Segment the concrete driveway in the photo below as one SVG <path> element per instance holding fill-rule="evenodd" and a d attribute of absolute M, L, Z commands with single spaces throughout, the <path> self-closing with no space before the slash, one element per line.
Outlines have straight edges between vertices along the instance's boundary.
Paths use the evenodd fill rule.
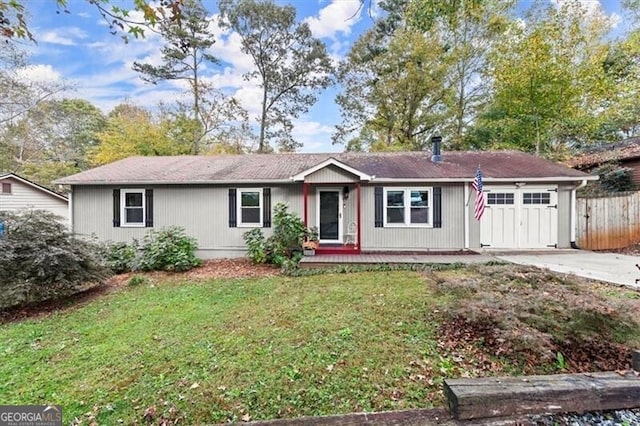
<path fill-rule="evenodd" d="M 501 260 L 518 264 L 535 266 L 562 273 L 573 274 L 582 277 L 631 286 L 640 290 L 640 284 L 636 283 L 636 279 L 640 279 L 640 271 L 635 265 L 640 263 L 640 257 L 610 253 L 605 253 L 576 250 L 559 250 L 555 252 L 544 252 L 536 253 L 532 252 L 520 253 L 494 254 Z"/>

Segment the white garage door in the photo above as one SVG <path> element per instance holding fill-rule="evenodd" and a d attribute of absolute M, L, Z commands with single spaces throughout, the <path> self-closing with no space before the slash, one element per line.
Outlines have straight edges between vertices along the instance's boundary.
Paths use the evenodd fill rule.
<path fill-rule="evenodd" d="M 556 247 L 558 242 L 557 219 L 557 186 L 527 186 L 519 188 L 486 186 L 484 191 L 486 209 L 481 221 L 481 246 L 493 248 L 511 248 L 518 249 Z"/>

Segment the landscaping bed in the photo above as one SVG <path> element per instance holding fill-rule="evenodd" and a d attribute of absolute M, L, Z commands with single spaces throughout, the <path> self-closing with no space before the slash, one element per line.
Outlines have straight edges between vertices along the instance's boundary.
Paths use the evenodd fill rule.
<path fill-rule="evenodd" d="M 273 276 L 275 269 L 252 270 L 253 266 L 232 262 L 212 263 L 185 273 L 150 273 L 133 285 L 130 274 L 112 281 L 110 290 L 71 308 L 54 310 L 48 315 L 8 322 L 0 327 L 0 387 L 5 404 L 55 403 L 63 406 L 65 423 L 90 424 L 144 423 L 191 424 L 434 407 L 443 404 L 442 381 L 448 377 L 611 370 L 629 368 L 628 350 L 640 346 L 640 294 L 632 290 L 512 265 L 472 266 L 448 270 L 366 272 L 295 277 Z M 236 274 L 259 275 L 246 278 L 232 278 Z M 222 278 L 208 278 L 208 270 Z"/>

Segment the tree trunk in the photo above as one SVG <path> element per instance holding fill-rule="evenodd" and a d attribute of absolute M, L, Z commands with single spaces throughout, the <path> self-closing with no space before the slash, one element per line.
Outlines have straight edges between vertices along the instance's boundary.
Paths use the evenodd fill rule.
<path fill-rule="evenodd" d="M 267 89 L 265 84 L 263 91 L 262 110 L 260 124 L 260 133 L 259 140 L 258 153 L 265 153 L 265 132 L 267 116 Z"/>
<path fill-rule="evenodd" d="M 192 56 L 193 60 L 193 69 L 194 81 L 193 85 L 194 97 L 194 111 L 196 125 L 200 123 L 200 117 L 199 92 L 199 85 L 197 63 L 197 56 L 194 51 Z M 197 126 L 194 126 L 193 133 L 193 144 L 192 151 L 194 155 L 199 155 L 199 139 L 197 134 L 198 130 Z"/>

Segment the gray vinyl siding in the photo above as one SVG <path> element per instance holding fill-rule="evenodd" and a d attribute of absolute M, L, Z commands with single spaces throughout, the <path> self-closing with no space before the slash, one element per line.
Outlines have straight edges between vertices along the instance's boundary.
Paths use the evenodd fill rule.
<path fill-rule="evenodd" d="M 32 186 L 11 178 L 1 180 L 0 183 L 11 183 L 11 194 L 4 194 L 0 192 L 0 211 L 17 211 L 26 209 L 39 210 L 46 210 L 62 218 L 62 221 L 66 224 L 68 220 L 68 202 L 64 200 Z"/>
<path fill-rule="evenodd" d="M 229 186 L 209 186 L 180 185 L 146 187 L 154 190 L 154 230 L 173 225 L 184 227 L 187 234 L 197 238 L 199 247 L 198 256 L 205 258 L 234 257 L 244 256 L 246 248 L 242 235 L 253 228 L 243 227 L 229 228 L 228 205 L 228 194 Z M 127 187 L 99 186 L 76 186 L 73 190 L 74 230 L 75 234 L 94 235 L 101 241 L 129 241 L 142 238 L 151 228 L 113 227 L 113 201 L 112 194 L 114 189 L 121 189 Z M 302 212 L 302 194 L 300 186 L 289 185 L 278 187 L 271 187 L 271 207 L 280 202 L 288 203 L 290 211 Z M 261 228 L 266 236 L 270 236 L 273 228 Z"/>
<path fill-rule="evenodd" d="M 467 206 L 469 226 L 469 249 L 475 249 L 480 248 L 480 221 L 475 219 L 475 193 L 470 184 L 466 184 L 468 187 L 468 204 Z M 465 199 L 465 204 L 467 201 Z"/>
<path fill-rule="evenodd" d="M 403 187 L 434 187 L 438 186 L 442 188 L 442 228 L 390 227 L 375 228 L 374 195 L 374 185 L 363 187 L 362 208 L 362 251 L 445 250 L 461 250 L 464 246 L 464 215 L 461 206 L 464 205 L 463 184 L 443 184 L 425 183 L 423 184 L 388 185 L 380 185 L 386 188 L 394 186 Z"/>
<path fill-rule="evenodd" d="M 570 248 L 570 242 L 571 230 L 570 226 L 571 206 L 571 190 L 572 186 L 562 185 L 558 185 L 558 192 L 558 248 Z"/>
<path fill-rule="evenodd" d="M 332 165 L 330 165 L 319 170 L 309 175 L 305 178 L 305 182 L 310 183 L 332 183 L 341 182 L 350 183 L 358 181 L 358 177 L 337 167 Z"/>
<path fill-rule="evenodd" d="M 464 194 L 464 184 L 423 183 L 399 185 L 367 184 L 361 186 L 361 247 L 362 251 L 460 250 L 464 248 L 464 208 L 468 211 L 470 249 L 477 249 L 480 245 L 480 224 L 474 217 L 474 194 L 470 192 L 468 206 Z M 199 244 L 198 255 L 203 258 L 238 257 L 244 256 L 246 248 L 242 235 L 251 228 L 240 227 L 230 228 L 228 224 L 228 185 L 165 185 L 145 187 L 154 189 L 154 229 L 175 225 L 184 227 L 187 233 L 197 239 Z M 375 228 L 374 192 L 375 186 L 392 187 L 442 187 L 442 228 L 391 227 Z M 73 224 L 75 233 L 94 236 L 103 241 L 130 241 L 134 238 L 141 239 L 151 228 L 113 227 L 113 189 L 123 189 L 127 186 L 73 186 Z M 278 186 L 254 185 L 246 187 L 257 188 L 271 187 L 271 208 L 280 202 L 287 203 L 291 212 L 304 216 L 304 204 L 302 184 L 295 183 Z M 560 248 L 570 247 L 570 185 L 560 184 L 558 188 L 558 244 Z M 344 202 L 343 230 L 346 235 L 349 223 L 357 223 L 357 190 L 355 184 L 348 184 L 349 196 Z M 336 188 L 344 192 L 344 184 L 308 186 L 308 225 L 316 226 L 317 188 Z M 261 228 L 266 236 L 270 236 L 273 228 Z"/>

